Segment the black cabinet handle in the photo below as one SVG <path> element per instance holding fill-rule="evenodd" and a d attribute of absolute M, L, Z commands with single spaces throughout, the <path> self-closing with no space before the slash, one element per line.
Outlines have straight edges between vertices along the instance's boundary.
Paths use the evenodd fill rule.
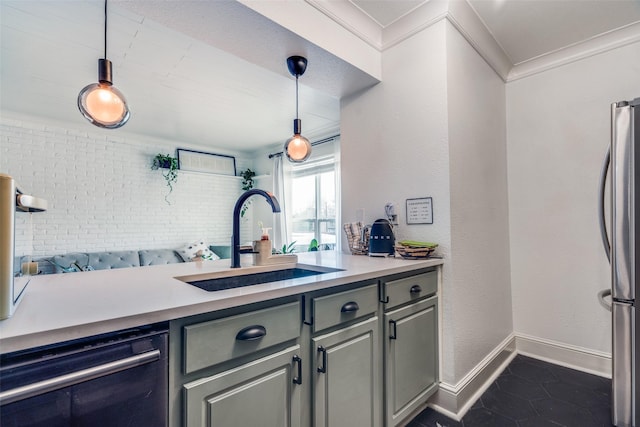
<path fill-rule="evenodd" d="M 317 368 L 318 373 L 326 373 L 327 358 L 327 354 L 326 349 L 322 346 L 318 346 L 317 351 L 319 352 L 317 353 L 322 353 L 322 365 Z"/>
<path fill-rule="evenodd" d="M 397 339 L 397 326 L 396 321 L 392 320 L 390 320 L 389 323 L 390 330 L 389 338 L 395 340 Z M 391 332 L 392 329 L 393 332 Z"/>
<path fill-rule="evenodd" d="M 248 341 L 257 340 L 261 338 L 266 335 L 266 327 L 259 325 L 253 325 L 245 328 L 239 331 L 236 336 L 236 340 L 243 341 Z"/>
<path fill-rule="evenodd" d="M 410 288 L 410 292 L 411 294 L 420 293 L 422 290 L 420 286 L 419 285 L 415 285 Z"/>
<path fill-rule="evenodd" d="M 293 363 L 297 363 L 297 374 L 298 375 L 293 378 L 293 383 L 299 385 L 303 384 L 302 383 L 302 360 L 298 355 L 294 355 L 293 358 Z"/>
<path fill-rule="evenodd" d="M 386 284 L 381 282 L 379 282 L 379 302 L 385 304 L 389 303 L 389 298 L 386 294 Z"/>
<path fill-rule="evenodd" d="M 343 313 L 348 313 L 355 312 L 360 309 L 359 308 L 358 304 L 355 302 L 351 301 L 346 303 L 342 306 L 341 311 Z"/>

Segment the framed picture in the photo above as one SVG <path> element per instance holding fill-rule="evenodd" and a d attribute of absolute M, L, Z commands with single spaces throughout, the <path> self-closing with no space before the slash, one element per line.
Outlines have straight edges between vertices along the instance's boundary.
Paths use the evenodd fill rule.
<path fill-rule="evenodd" d="M 406 210 L 407 224 L 433 224 L 433 205 L 431 197 L 426 197 L 422 198 L 406 199 Z"/>
<path fill-rule="evenodd" d="M 235 157 L 231 156 L 191 150 L 183 149 L 177 149 L 178 162 L 180 170 L 218 174 L 235 176 L 236 172 Z"/>

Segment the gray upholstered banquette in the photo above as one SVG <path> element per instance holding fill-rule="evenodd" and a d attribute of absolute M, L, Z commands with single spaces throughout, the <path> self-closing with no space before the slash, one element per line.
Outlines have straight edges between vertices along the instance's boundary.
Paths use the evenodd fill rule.
<path fill-rule="evenodd" d="M 169 249 L 156 249 L 152 250 L 136 250 L 105 252 L 83 253 L 79 252 L 63 254 L 37 260 L 40 274 L 66 273 L 71 272 L 97 270 L 134 267 L 154 265 L 171 264 L 184 262 L 181 256 L 175 250 Z M 211 250 L 222 259 L 229 258 L 229 246 L 210 246 Z"/>

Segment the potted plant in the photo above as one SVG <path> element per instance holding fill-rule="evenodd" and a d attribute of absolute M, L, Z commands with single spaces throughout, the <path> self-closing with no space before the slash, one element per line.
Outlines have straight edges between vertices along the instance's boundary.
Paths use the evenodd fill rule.
<path fill-rule="evenodd" d="M 251 190 L 254 186 L 254 182 L 253 179 L 257 174 L 249 168 L 245 170 L 240 172 L 240 176 L 243 178 L 242 183 L 242 190 L 245 191 Z M 243 206 L 241 210 L 241 217 L 245 217 L 244 216 L 251 202 L 250 200 L 247 200 Z"/>
<path fill-rule="evenodd" d="M 282 248 L 282 254 L 292 254 L 294 251 L 295 253 L 295 247 L 296 241 L 293 241 L 288 245 L 285 243 Z"/>
<path fill-rule="evenodd" d="M 177 183 L 178 172 L 178 161 L 177 157 L 174 157 L 169 154 L 163 154 L 159 153 L 154 157 L 151 169 L 156 170 L 162 169 L 162 175 L 166 181 L 169 191 L 165 196 L 165 200 L 169 205 L 170 203 L 167 198 L 171 193 L 173 189 L 173 184 Z"/>

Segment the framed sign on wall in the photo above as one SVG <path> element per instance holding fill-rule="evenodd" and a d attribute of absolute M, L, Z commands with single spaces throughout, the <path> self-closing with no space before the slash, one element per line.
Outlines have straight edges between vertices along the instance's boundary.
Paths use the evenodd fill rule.
<path fill-rule="evenodd" d="M 433 224 L 433 205 L 431 197 L 426 197 L 422 198 L 414 198 L 406 200 L 406 209 L 407 223 L 408 225 L 415 224 Z"/>

